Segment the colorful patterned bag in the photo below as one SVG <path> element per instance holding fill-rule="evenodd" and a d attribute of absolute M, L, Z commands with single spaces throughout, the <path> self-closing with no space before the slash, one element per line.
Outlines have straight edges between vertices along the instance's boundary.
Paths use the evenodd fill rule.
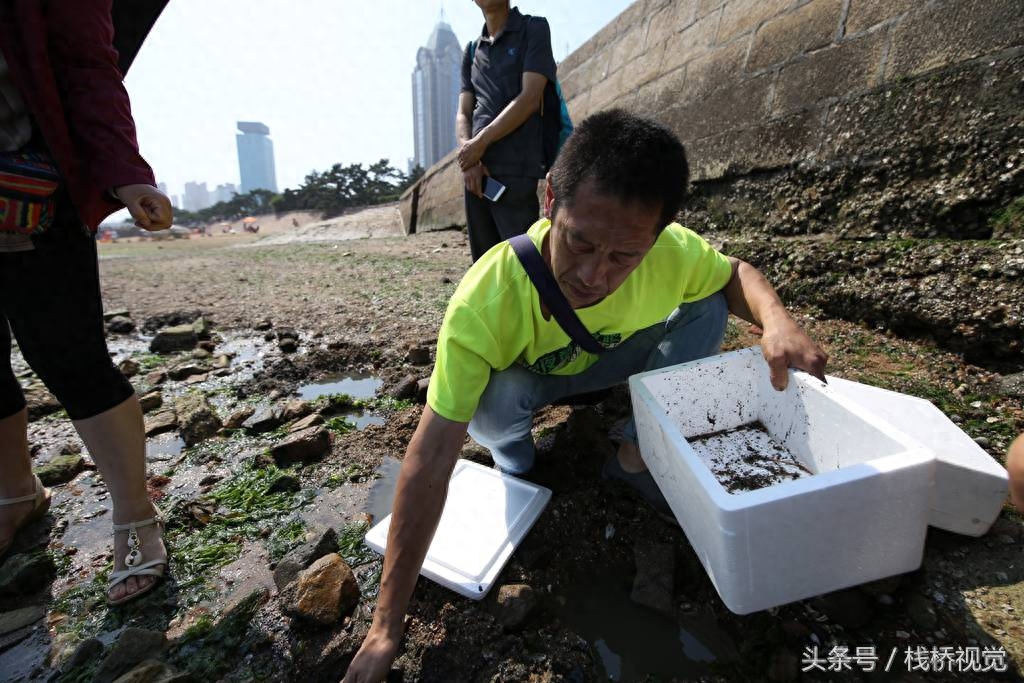
<path fill-rule="evenodd" d="M 56 207 L 56 192 L 60 183 L 59 173 L 47 154 L 39 152 L 21 150 L 17 152 L 0 153 L 0 232 L 12 232 L 29 235 L 45 231 L 52 223 Z"/>

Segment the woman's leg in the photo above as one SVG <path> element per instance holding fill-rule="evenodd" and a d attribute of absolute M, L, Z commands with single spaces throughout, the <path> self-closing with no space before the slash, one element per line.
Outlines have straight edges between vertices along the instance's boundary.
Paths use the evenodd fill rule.
<path fill-rule="evenodd" d="M 17 254 L 24 281 L 46 282 L 46 287 L 25 288 L 25 294 L 7 301 L 6 313 L 26 361 L 66 409 L 110 491 L 113 524 L 146 520 L 155 514 L 146 487 L 144 427 L 141 410 L 131 385 L 112 363 L 106 346 L 94 239 L 69 229 L 61 232 L 56 225 L 57 232 L 45 235 L 34 251 Z M 157 525 L 139 528 L 143 557 L 148 560 L 167 555 Z M 150 586 L 154 577 L 133 577 L 111 589 L 109 597 L 115 601 Z M 127 554 L 127 532 L 115 535 L 115 570 L 124 569 L 124 559 Z"/>

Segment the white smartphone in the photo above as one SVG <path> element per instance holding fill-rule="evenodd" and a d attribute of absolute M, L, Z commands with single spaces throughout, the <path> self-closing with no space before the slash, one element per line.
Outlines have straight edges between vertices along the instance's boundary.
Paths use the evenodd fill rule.
<path fill-rule="evenodd" d="M 494 202 L 497 202 L 503 194 L 506 188 L 503 184 L 495 180 L 489 176 L 485 176 L 485 179 L 483 191 L 483 196 Z"/>

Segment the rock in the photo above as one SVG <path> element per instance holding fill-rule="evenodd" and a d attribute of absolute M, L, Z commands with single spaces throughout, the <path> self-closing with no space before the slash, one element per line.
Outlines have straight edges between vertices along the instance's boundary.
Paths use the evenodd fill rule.
<path fill-rule="evenodd" d="M 228 355 L 224 354 L 220 354 L 213 360 L 212 367 L 216 370 L 221 370 L 229 368 L 231 363 L 231 359 Z"/>
<path fill-rule="evenodd" d="M 128 317 L 118 315 L 109 319 L 106 326 L 107 332 L 115 334 L 128 334 L 134 331 L 136 327 L 135 323 Z"/>
<path fill-rule="evenodd" d="M 194 320 L 191 327 L 197 339 L 202 340 L 208 340 L 210 336 L 210 327 L 204 317 L 200 317 Z"/>
<path fill-rule="evenodd" d="M 406 361 L 414 365 L 426 365 L 430 363 L 430 351 L 429 347 L 421 345 L 414 345 L 409 348 L 406 358 Z"/>
<path fill-rule="evenodd" d="M 103 314 L 103 318 L 106 323 L 118 317 L 130 317 L 130 312 L 126 309 L 114 309 L 116 310 L 106 311 Z"/>
<path fill-rule="evenodd" d="M 296 492 L 301 489 L 301 485 L 299 479 L 292 474 L 282 473 L 275 478 L 267 489 L 268 493 L 277 493 Z"/>
<path fill-rule="evenodd" d="M 283 592 L 281 597 L 283 613 L 294 618 L 310 621 L 323 625 L 331 625 L 337 623 L 342 615 L 350 611 L 358 602 L 360 594 L 354 575 L 345 561 L 335 552 L 319 558 L 308 568 L 300 572 L 297 578 Z"/>
<path fill-rule="evenodd" d="M 211 339 L 201 339 L 197 344 L 197 349 L 200 349 L 209 353 L 212 355 L 216 348 L 217 342 Z"/>
<path fill-rule="evenodd" d="M 209 372 L 209 368 L 205 366 L 196 364 L 183 364 L 170 369 L 167 373 L 169 378 L 176 381 L 180 381 L 196 375 L 201 375 Z"/>
<path fill-rule="evenodd" d="M 416 403 L 425 404 L 427 400 L 427 392 L 428 392 L 430 377 L 420 379 L 417 383 Z"/>
<path fill-rule="evenodd" d="M 146 436 L 152 436 L 177 429 L 178 424 L 177 416 L 174 410 L 167 409 L 146 417 L 145 424 Z"/>
<path fill-rule="evenodd" d="M 269 331 L 264 334 L 263 339 L 266 341 L 273 341 L 276 337 L 276 333 L 272 331 Z"/>
<path fill-rule="evenodd" d="M 293 549 L 280 560 L 274 570 L 274 583 L 281 591 L 296 578 L 301 571 L 309 567 L 314 562 L 325 555 L 338 552 L 337 534 L 333 528 L 312 530 L 306 535 L 309 540 Z"/>
<path fill-rule="evenodd" d="M 104 647 L 102 642 L 96 638 L 90 637 L 80 642 L 61 666 L 61 671 L 66 673 L 78 667 L 84 667 L 99 656 L 103 651 Z"/>
<path fill-rule="evenodd" d="M 323 417 L 318 413 L 313 413 L 298 421 L 289 427 L 289 433 L 294 433 L 315 426 L 323 424 L 325 421 Z"/>
<path fill-rule="evenodd" d="M 261 433 L 273 430 L 281 424 L 281 417 L 279 409 L 264 407 L 255 412 L 243 422 L 242 427 L 248 431 L 255 433 Z"/>
<path fill-rule="evenodd" d="M 329 433 L 323 426 L 315 426 L 291 434 L 270 449 L 275 462 L 280 468 L 298 462 L 307 462 L 319 459 L 331 449 L 331 442 Z"/>
<path fill-rule="evenodd" d="M 283 422 L 288 422 L 302 418 L 310 414 L 314 410 L 308 401 L 297 399 L 288 401 L 281 412 L 281 418 Z"/>
<path fill-rule="evenodd" d="M 817 597 L 812 601 L 815 608 L 822 612 L 831 620 L 847 628 L 858 628 L 868 623 L 872 616 L 872 609 L 863 593 L 854 589 L 846 589 Z"/>
<path fill-rule="evenodd" d="M 118 365 L 118 367 L 121 372 L 127 379 L 135 376 L 140 372 L 140 365 L 135 361 L 129 358 L 121 361 Z"/>
<path fill-rule="evenodd" d="M 973 439 L 974 441 L 979 447 L 988 449 L 991 445 L 991 442 L 987 437 L 980 436 Z"/>
<path fill-rule="evenodd" d="M 995 520 L 987 535 L 997 538 L 1000 536 L 1008 536 L 1015 541 L 1020 540 L 1024 532 L 1024 526 L 1019 522 L 1001 516 Z"/>
<path fill-rule="evenodd" d="M 174 668 L 163 662 L 153 659 L 146 659 L 135 668 L 116 679 L 113 683 L 184 683 L 194 681 L 194 679 L 190 674 L 177 672 Z"/>
<path fill-rule="evenodd" d="M 189 393 L 178 398 L 175 405 L 175 409 L 178 416 L 180 435 L 186 446 L 190 447 L 208 438 L 217 434 L 222 427 L 222 423 L 215 410 L 209 403 L 207 397 L 200 393 Z"/>
<path fill-rule="evenodd" d="M 198 347 L 193 350 L 191 354 L 192 358 L 199 360 L 203 360 L 208 359 L 212 357 L 212 353 L 205 349 Z"/>
<path fill-rule="evenodd" d="M 150 343 L 150 351 L 154 353 L 166 354 L 181 351 L 188 351 L 195 347 L 197 340 L 192 324 L 186 324 L 163 328 L 158 331 Z"/>
<path fill-rule="evenodd" d="M 525 623 L 537 605 L 538 599 L 536 593 L 531 586 L 524 584 L 510 584 L 501 586 L 498 592 L 496 600 L 496 620 L 505 628 L 511 630 L 517 629 Z"/>
<path fill-rule="evenodd" d="M 999 380 L 999 391 L 1005 396 L 1015 398 L 1024 398 L 1024 372 L 1020 372 L 1014 374 L 1002 376 Z"/>
<path fill-rule="evenodd" d="M 270 329 L 274 326 L 270 319 L 264 319 L 254 324 L 254 330 L 259 331 L 265 331 Z"/>
<path fill-rule="evenodd" d="M 228 429 L 237 429 L 242 428 L 245 422 L 256 412 L 255 407 L 249 406 L 245 406 L 233 412 L 224 423 L 224 427 Z"/>
<path fill-rule="evenodd" d="M 292 328 L 286 327 L 281 327 L 276 329 L 276 335 L 278 340 L 287 339 L 291 339 L 298 341 L 300 337 L 298 333 Z"/>
<path fill-rule="evenodd" d="M 291 353 L 295 352 L 298 348 L 298 342 L 294 339 L 289 338 L 285 338 L 278 341 L 278 347 L 282 352 L 287 353 Z"/>
<path fill-rule="evenodd" d="M 143 412 L 147 413 L 162 407 L 163 403 L 162 394 L 159 390 L 155 390 L 143 395 L 139 400 L 140 406 Z"/>
<path fill-rule="evenodd" d="M 42 483 L 47 486 L 52 486 L 67 483 L 84 468 L 84 460 L 81 454 L 57 455 L 46 463 L 33 470 L 39 477 Z"/>
<path fill-rule="evenodd" d="M 931 600 L 924 596 L 917 593 L 911 593 L 905 599 L 905 609 L 912 622 L 922 631 L 930 631 L 934 630 L 938 622 L 938 618 Z"/>
<path fill-rule="evenodd" d="M 130 627 L 124 630 L 110 649 L 100 666 L 95 676 L 94 680 L 98 682 L 112 682 L 144 661 L 160 654 L 166 642 L 163 632 Z"/>
<path fill-rule="evenodd" d="M 8 556 L 0 567 L 0 596 L 22 596 L 33 593 L 47 586 L 56 573 L 54 563 L 50 554 L 45 552 L 25 553 Z"/>
<path fill-rule="evenodd" d="M 270 598 L 270 589 L 266 586 L 253 579 L 249 579 L 227 596 L 214 629 L 223 628 L 232 624 L 244 624 L 250 621 L 254 612 Z M 239 630 L 236 628 L 231 628 L 227 630 Z"/>
<path fill-rule="evenodd" d="M 674 551 L 670 544 L 653 543 L 646 545 L 638 545 L 635 549 L 637 572 L 634 578 L 631 600 L 635 603 L 648 607 L 669 616 L 674 614 L 673 594 L 675 562 Z"/>
<path fill-rule="evenodd" d="M 36 383 L 25 389 L 22 390 L 26 401 L 29 421 L 33 421 L 62 409 L 61 405 L 53 395 L 42 384 Z"/>
<path fill-rule="evenodd" d="M 390 397 L 396 400 L 412 400 L 416 396 L 418 388 L 418 378 L 414 375 L 408 374 L 387 393 Z"/>
<path fill-rule="evenodd" d="M 156 386 L 165 382 L 167 378 L 167 372 L 164 370 L 155 370 L 147 374 L 146 379 L 147 383 L 152 386 Z"/>
<path fill-rule="evenodd" d="M 11 611 L 0 613 L 0 636 L 3 636 L 35 623 L 43 619 L 46 615 L 46 609 L 38 605 L 34 605 Z"/>

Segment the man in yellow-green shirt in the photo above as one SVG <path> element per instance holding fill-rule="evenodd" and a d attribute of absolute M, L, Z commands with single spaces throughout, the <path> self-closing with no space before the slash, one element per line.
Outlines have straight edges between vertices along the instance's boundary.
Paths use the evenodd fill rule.
<path fill-rule="evenodd" d="M 622 383 L 632 374 L 718 353 L 729 312 L 763 327 L 762 346 L 775 388 L 785 389 L 788 367 L 797 367 L 823 379 L 826 356 L 789 315 L 771 285 L 749 264 L 720 254 L 697 235 L 673 222 L 689 182 L 685 151 L 675 135 L 660 125 L 618 109 L 589 116 L 572 134 L 549 173 L 544 206 L 546 217 L 527 231 L 559 287 L 589 333 L 606 349 L 598 355 L 583 351 L 552 318 L 508 242 L 496 245 L 470 268 L 451 299 L 438 339 L 436 362 L 423 415 L 408 447 L 397 486 L 377 607 L 372 626 L 344 681 L 380 681 L 397 653 L 408 602 L 445 502 L 447 484 L 467 432 L 489 449 L 498 467 L 508 473 L 526 473 L 534 462 L 531 430 L 533 411 L 562 397 Z M 605 474 L 633 485 L 654 504 L 664 504 L 636 446 L 635 430 L 628 426 L 618 452 L 605 463 Z"/>

